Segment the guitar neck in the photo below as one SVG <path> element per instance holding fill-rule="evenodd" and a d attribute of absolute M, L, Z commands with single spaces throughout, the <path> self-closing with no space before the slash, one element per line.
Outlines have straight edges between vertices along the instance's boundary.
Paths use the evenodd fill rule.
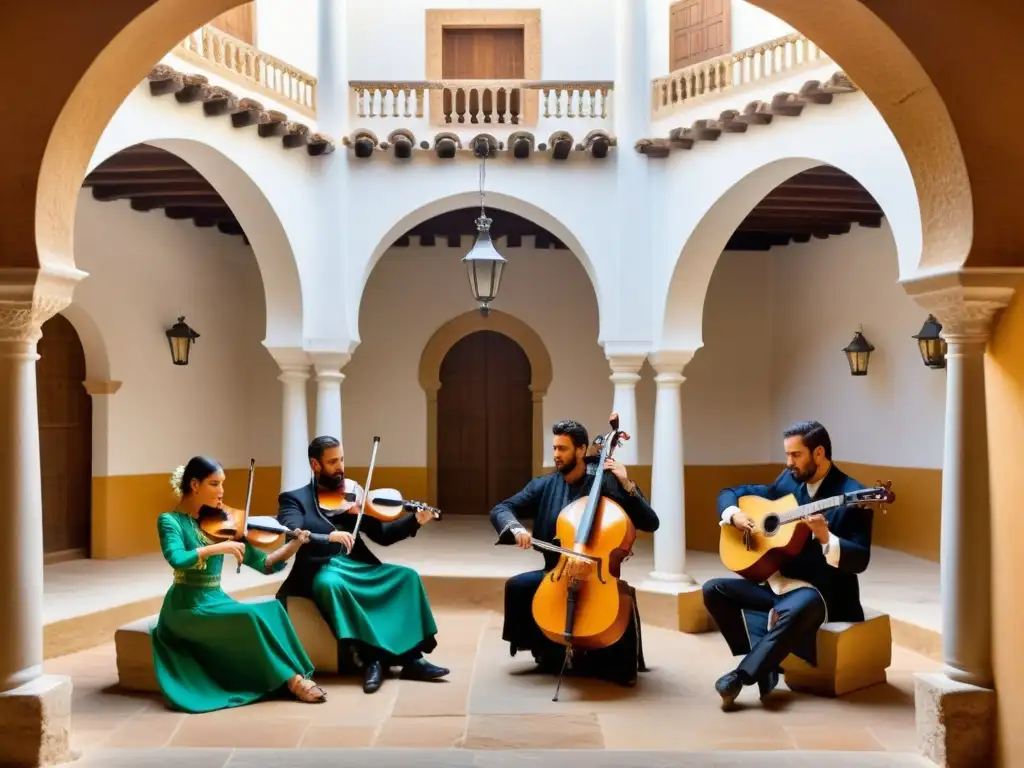
<path fill-rule="evenodd" d="M 829 509 L 835 508 L 844 504 L 846 499 L 845 495 L 837 495 L 802 505 L 793 510 L 779 515 L 779 524 L 783 525 L 796 522 Z"/>

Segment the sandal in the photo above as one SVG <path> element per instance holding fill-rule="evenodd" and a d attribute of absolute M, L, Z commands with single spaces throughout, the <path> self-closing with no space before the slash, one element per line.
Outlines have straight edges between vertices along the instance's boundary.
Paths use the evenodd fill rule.
<path fill-rule="evenodd" d="M 289 690 L 301 701 L 309 703 L 321 703 L 327 701 L 327 694 L 324 689 L 311 680 L 299 677 L 297 680 L 289 683 Z"/>

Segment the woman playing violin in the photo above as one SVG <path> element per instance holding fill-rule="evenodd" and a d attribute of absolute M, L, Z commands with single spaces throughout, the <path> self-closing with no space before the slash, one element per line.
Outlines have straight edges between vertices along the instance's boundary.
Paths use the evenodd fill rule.
<path fill-rule="evenodd" d="M 225 476 L 221 465 L 211 459 L 198 455 L 172 474 L 171 485 L 180 502 L 174 510 L 158 516 L 158 530 L 162 553 L 174 571 L 174 583 L 167 592 L 152 637 L 156 677 L 165 696 L 175 708 L 194 714 L 249 704 L 286 689 L 303 702 L 325 702 L 327 693 L 310 679 L 313 667 L 282 604 L 276 600 L 258 603 L 239 603 L 221 590 L 220 577 L 225 556 L 266 575 L 283 570 L 287 561 L 309 538 L 308 531 L 300 531 L 290 541 L 268 555 L 244 541 L 213 542 L 196 522 L 203 507 L 222 507 Z"/>

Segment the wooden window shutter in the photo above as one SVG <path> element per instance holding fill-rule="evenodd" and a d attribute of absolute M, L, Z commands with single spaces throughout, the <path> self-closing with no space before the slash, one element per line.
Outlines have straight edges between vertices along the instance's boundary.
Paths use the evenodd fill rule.
<path fill-rule="evenodd" d="M 670 5 L 670 72 L 731 52 L 731 0 L 680 0 Z"/>
<path fill-rule="evenodd" d="M 214 18 L 209 24 L 214 27 L 254 47 L 256 43 L 255 2 L 250 2 L 232 9 Z"/>

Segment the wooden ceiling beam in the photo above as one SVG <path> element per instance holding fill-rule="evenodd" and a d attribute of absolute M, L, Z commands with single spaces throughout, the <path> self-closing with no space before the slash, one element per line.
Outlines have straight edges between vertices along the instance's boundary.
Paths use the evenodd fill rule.
<path fill-rule="evenodd" d="M 852 203 L 821 201 L 804 203 L 781 201 L 762 200 L 753 210 L 758 211 L 793 211 L 816 212 L 832 212 L 871 215 L 883 215 L 876 203 Z"/>
<path fill-rule="evenodd" d="M 201 218 L 214 220 L 212 221 L 230 220 L 234 221 L 236 218 L 232 211 L 227 207 L 220 208 L 214 207 L 169 206 L 164 209 L 165 217 L 177 220 Z"/>
<path fill-rule="evenodd" d="M 877 203 L 871 195 L 865 191 L 852 190 L 816 190 L 777 188 L 762 199 L 766 201 L 828 202 L 860 203 L 877 206 Z"/>
<path fill-rule="evenodd" d="M 186 206 L 196 208 L 222 208 L 227 205 L 220 196 L 195 197 L 171 196 L 160 198 L 137 198 L 131 199 L 131 209 L 142 212 L 149 211 L 161 208 Z"/>
<path fill-rule="evenodd" d="M 192 182 L 201 182 L 205 180 L 203 176 L 195 171 L 176 170 L 159 172 L 137 172 L 128 170 L 119 172 L 94 171 L 83 182 L 83 187 L 90 187 L 112 185 L 151 184 L 178 184 Z"/>
<path fill-rule="evenodd" d="M 206 181 L 201 182 L 187 182 L 168 187 L 161 184 L 152 185 L 138 184 L 127 184 L 114 186 L 92 187 L 93 198 L 102 201 L 110 201 L 129 198 L 145 197 L 213 195 L 218 195 L 216 189 Z"/>

